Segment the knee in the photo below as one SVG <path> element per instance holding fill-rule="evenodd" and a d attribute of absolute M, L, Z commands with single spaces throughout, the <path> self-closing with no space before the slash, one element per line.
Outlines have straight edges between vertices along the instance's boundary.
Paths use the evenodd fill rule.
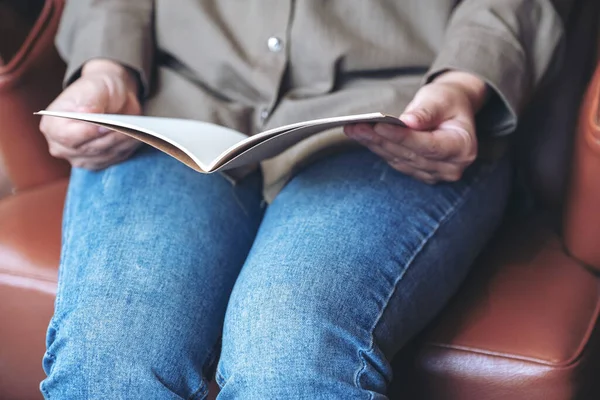
<path fill-rule="evenodd" d="M 353 398 L 363 392 L 356 382 L 356 375 L 363 365 L 358 348 L 364 344 L 354 332 L 349 332 L 344 324 L 339 323 L 340 315 L 335 313 L 335 307 L 319 301 L 325 297 L 315 293 L 299 293 L 290 287 L 286 292 L 260 290 L 239 298 L 240 293 L 235 291 L 226 316 L 221 357 L 217 372 L 217 380 L 222 389 L 222 398 L 250 398 L 254 395 L 263 398 L 321 398 Z M 320 387 L 320 392 L 311 392 Z"/>
<path fill-rule="evenodd" d="M 63 318 L 58 326 L 53 321 L 48 331 L 47 350 L 43 359 L 43 367 L 47 377 L 41 384 L 40 388 L 46 398 L 97 398 L 128 399 L 133 398 L 160 399 L 203 398 L 193 396 L 205 393 L 206 383 L 201 374 L 202 366 L 187 362 L 194 357 L 179 350 L 171 344 L 176 340 L 168 330 L 143 326 L 139 319 L 124 320 L 118 317 L 94 318 L 95 314 L 88 309 L 89 314 L 83 318 L 75 312 Z"/>
<path fill-rule="evenodd" d="M 222 352 L 217 375 L 224 399 L 260 393 L 263 398 L 298 398 L 301 392 L 308 398 L 364 398 L 367 390 L 385 393 L 388 366 L 385 358 L 378 352 L 371 354 L 373 342 L 372 329 L 381 306 L 381 294 L 388 289 L 379 287 L 357 270 L 362 261 L 354 255 L 324 251 L 311 257 L 278 257 L 278 252 L 271 252 L 269 258 L 250 257 L 239 276 L 229 301 L 224 326 Z M 368 370 L 369 382 L 363 382 L 364 371 Z M 320 388 L 318 393 L 310 392 L 316 387 Z"/>

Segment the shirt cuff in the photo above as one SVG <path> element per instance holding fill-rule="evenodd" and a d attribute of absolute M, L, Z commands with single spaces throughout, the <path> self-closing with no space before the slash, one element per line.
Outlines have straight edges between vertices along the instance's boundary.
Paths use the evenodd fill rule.
<path fill-rule="evenodd" d="M 107 59 L 120 64 L 134 72 L 140 83 L 140 96 L 146 98 L 149 92 L 154 52 L 152 40 L 150 21 L 146 21 L 138 16 L 126 13 L 95 12 L 93 17 L 81 23 L 76 32 L 76 36 L 70 44 L 69 52 L 62 48 L 61 44 L 65 42 L 58 36 L 57 46 L 63 57 L 68 61 L 64 81 L 65 86 L 71 83 L 79 77 L 84 64 L 93 59 Z"/>
<path fill-rule="evenodd" d="M 458 35 L 454 35 L 447 41 L 423 80 L 427 84 L 440 74 L 449 70 L 458 70 L 474 74 L 484 81 L 492 91 L 491 96 L 477 116 L 477 127 L 480 134 L 499 136 L 508 134 L 514 131 L 517 125 L 517 119 L 525 98 L 531 91 L 532 83 L 528 77 L 525 55 L 519 46 L 509 42 L 499 36 L 477 29 L 465 29 Z"/>

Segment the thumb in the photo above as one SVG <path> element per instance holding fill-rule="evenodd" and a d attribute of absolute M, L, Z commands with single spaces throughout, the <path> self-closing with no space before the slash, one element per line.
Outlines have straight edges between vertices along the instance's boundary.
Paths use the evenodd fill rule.
<path fill-rule="evenodd" d="M 133 115 L 137 115 L 141 114 L 141 106 L 136 94 L 132 92 L 128 92 L 126 101 L 122 108 L 118 111 L 120 114 Z"/>
<path fill-rule="evenodd" d="M 421 131 L 434 129 L 444 122 L 445 115 L 444 111 L 440 105 L 433 102 L 412 102 L 401 115 L 400 118 L 408 127 L 414 130 L 421 130 Z"/>
<path fill-rule="evenodd" d="M 102 113 L 106 112 L 107 105 L 109 101 L 109 94 L 101 80 L 95 80 L 84 78 L 80 78 L 68 87 L 61 96 L 63 101 L 68 104 L 71 103 L 74 110 L 72 111 L 88 113 Z"/>

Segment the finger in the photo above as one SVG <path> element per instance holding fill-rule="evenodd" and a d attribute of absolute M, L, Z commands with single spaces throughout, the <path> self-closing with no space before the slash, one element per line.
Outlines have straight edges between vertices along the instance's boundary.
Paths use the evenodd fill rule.
<path fill-rule="evenodd" d="M 126 146 L 122 145 L 114 149 L 111 153 L 110 153 L 99 156 L 87 157 L 76 157 L 69 160 L 69 161 L 73 167 L 86 169 L 95 171 L 104 169 L 127 159 L 133 155 L 139 146 L 132 146 L 130 145 Z"/>
<path fill-rule="evenodd" d="M 467 166 L 462 164 L 448 163 L 442 162 L 438 170 L 437 176 L 440 180 L 448 182 L 456 182 L 460 180 L 466 167 Z"/>
<path fill-rule="evenodd" d="M 372 146 L 367 146 L 371 151 L 381 157 L 393 168 L 408 175 L 414 176 L 421 180 L 431 183 L 436 182 L 440 180 L 439 175 L 441 167 L 437 162 L 433 162 L 427 161 L 420 165 L 416 164 L 414 161 L 404 159 L 397 156 L 381 146 L 371 145 Z"/>
<path fill-rule="evenodd" d="M 439 182 L 439 179 L 433 175 L 427 172 L 419 170 L 415 170 L 414 175 L 413 173 L 412 177 L 420 181 L 430 185 L 433 185 Z"/>
<path fill-rule="evenodd" d="M 87 142 L 76 149 L 77 152 L 81 155 L 100 155 L 104 153 L 109 152 L 115 147 L 120 145 L 122 143 L 135 141 L 135 139 L 116 131 L 109 131 L 107 134 Z"/>
<path fill-rule="evenodd" d="M 384 139 L 377 145 L 390 154 L 395 158 L 399 158 L 412 165 L 418 168 L 426 170 L 434 170 L 433 166 L 437 164 L 438 160 L 430 160 L 417 153 L 411 149 L 407 147 L 400 144 L 395 143 L 389 140 Z"/>
<path fill-rule="evenodd" d="M 373 143 L 377 144 L 382 139 L 373 131 L 373 124 L 361 124 L 347 125 L 344 129 L 344 131 L 348 137 L 355 140 L 364 145 L 367 145 Z"/>
<path fill-rule="evenodd" d="M 463 172 L 467 165 L 463 163 L 457 163 L 442 161 L 428 160 L 416 155 L 416 158 L 408 157 L 399 154 L 398 150 L 390 148 L 389 146 L 372 146 L 373 152 L 377 151 L 381 154 L 385 154 L 389 156 L 394 154 L 394 157 L 390 159 L 389 163 L 394 166 L 403 165 L 407 165 L 415 170 L 419 170 L 429 174 L 438 181 L 457 182 L 462 176 Z M 387 144 L 388 142 L 383 142 Z"/>
<path fill-rule="evenodd" d="M 127 153 L 120 154 L 110 158 L 77 158 L 70 161 L 71 165 L 75 168 L 79 168 L 88 170 L 93 171 L 99 171 L 107 168 L 113 165 L 115 165 L 126 160 L 133 154 L 133 150 Z"/>
<path fill-rule="evenodd" d="M 366 147 L 371 151 L 382 158 L 383 159 L 388 163 L 390 163 L 395 159 L 394 155 L 388 152 L 384 149 L 377 145 L 367 144 Z"/>
<path fill-rule="evenodd" d="M 40 128 L 49 141 L 56 141 L 67 147 L 75 148 L 87 142 L 107 133 L 108 131 L 92 124 L 52 117 L 44 116 L 40 124 Z"/>
<path fill-rule="evenodd" d="M 396 157 L 385 149 L 377 145 L 367 145 L 367 147 L 374 153 L 381 157 L 394 169 L 398 171 L 428 184 L 434 184 L 438 182 L 437 171 L 428 171 L 422 170 L 412 165 L 399 157 Z"/>
<path fill-rule="evenodd" d="M 49 152 L 55 157 L 69 159 L 91 157 L 101 157 L 111 153 L 116 148 L 120 148 L 123 143 L 125 147 L 131 146 L 132 147 L 136 146 L 138 142 L 133 139 L 121 134 L 117 132 L 111 131 L 110 133 L 95 140 L 89 142 L 84 146 L 77 148 L 73 148 L 62 145 L 60 142 L 50 141 L 49 144 Z"/>
<path fill-rule="evenodd" d="M 428 159 L 445 160 L 460 156 L 464 153 L 469 153 L 474 146 L 472 137 L 465 129 L 437 129 L 430 132 L 426 131 L 406 131 L 408 132 L 400 142 L 397 135 L 392 131 L 382 126 L 375 132 L 384 138 L 397 143 Z"/>
<path fill-rule="evenodd" d="M 445 120 L 451 116 L 449 114 L 452 109 L 451 104 L 448 104 L 447 96 L 442 93 L 434 86 L 426 85 L 420 89 L 401 115 L 400 118 L 409 128 L 422 131 L 434 129 Z"/>
<path fill-rule="evenodd" d="M 362 136 L 357 136 L 357 141 L 367 147 L 376 154 L 383 158 L 388 162 L 404 163 L 408 164 L 417 169 L 423 170 L 433 174 L 437 173 L 437 165 L 438 161 L 434 160 L 429 160 L 413 151 L 413 150 L 401 145 L 399 145 L 389 140 L 380 137 L 379 140 L 367 140 Z"/>
<path fill-rule="evenodd" d="M 436 127 L 445 120 L 446 116 L 444 111 L 435 103 L 430 103 L 414 109 L 406 111 L 400 115 L 400 119 L 411 129 L 421 131 L 430 130 Z"/>
<path fill-rule="evenodd" d="M 428 184 L 434 184 L 438 182 L 438 178 L 434 175 L 425 171 L 419 170 L 405 163 L 401 162 L 397 163 L 391 162 L 393 163 L 389 163 L 390 167 L 408 176 L 410 176 L 418 180 Z"/>

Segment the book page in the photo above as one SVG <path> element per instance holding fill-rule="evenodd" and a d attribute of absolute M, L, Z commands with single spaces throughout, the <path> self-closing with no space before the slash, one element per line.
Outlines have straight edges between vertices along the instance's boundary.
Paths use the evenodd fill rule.
<path fill-rule="evenodd" d="M 387 123 L 407 127 L 399 118 L 377 113 L 373 113 L 309 121 L 303 124 L 293 124 L 295 128 L 288 130 L 280 129 L 264 132 L 269 135 L 263 135 L 263 140 L 250 147 L 244 148 L 243 142 L 238 144 L 235 148 L 211 166 L 211 171 L 225 170 L 230 169 L 244 165 L 258 162 L 275 156 L 300 141 L 320 132 L 353 123 Z"/>
<path fill-rule="evenodd" d="M 41 111 L 37 114 L 66 118 L 88 122 L 124 133 L 150 145 L 178 159 L 199 172 L 207 172 L 214 161 L 228 149 L 243 141 L 247 136 L 234 130 L 211 123 L 184 119 L 125 115 Z"/>
<path fill-rule="evenodd" d="M 405 126 L 399 118 L 379 113 L 361 114 L 313 120 L 284 126 L 263 132 L 249 137 L 237 131 L 211 123 L 184 119 L 143 116 L 42 111 L 36 114 L 73 119 L 96 124 L 126 134 L 150 145 L 174 157 L 197 171 L 206 173 L 233 168 L 247 164 L 255 163 L 274 156 L 296 143 L 316 133 L 351 123 L 387 123 Z"/>

